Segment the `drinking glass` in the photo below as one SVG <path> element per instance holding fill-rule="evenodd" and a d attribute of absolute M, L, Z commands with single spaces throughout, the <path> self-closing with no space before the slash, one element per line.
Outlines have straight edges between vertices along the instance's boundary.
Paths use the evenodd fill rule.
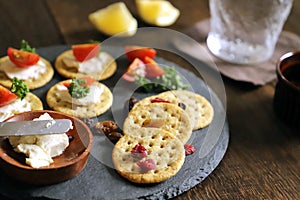
<path fill-rule="evenodd" d="M 207 40 L 207 44 L 210 51 L 216 56 L 229 62 L 241 64 L 253 64 L 268 60 L 272 55 L 280 33 L 285 22 L 290 12 L 294 0 L 210 0 L 209 3 L 211 15 L 211 28 Z"/>

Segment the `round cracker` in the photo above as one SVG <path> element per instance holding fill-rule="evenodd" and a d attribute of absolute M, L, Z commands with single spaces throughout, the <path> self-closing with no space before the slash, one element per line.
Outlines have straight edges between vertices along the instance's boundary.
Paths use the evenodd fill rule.
<path fill-rule="evenodd" d="M 135 109 L 131 110 L 128 115 L 124 122 L 123 128 L 124 134 L 130 133 L 132 129 L 136 129 L 144 127 L 150 127 L 146 124 L 153 124 L 153 126 L 149 126 L 163 129 L 170 132 L 176 136 L 181 142 L 185 144 L 189 139 L 192 133 L 192 128 L 188 114 L 184 110 L 180 108 L 176 105 L 168 103 L 153 103 L 141 106 L 140 106 Z"/>
<path fill-rule="evenodd" d="M 184 162 L 185 157 L 185 153 L 184 146 L 181 141 L 172 134 L 166 131 L 160 129 L 154 128 L 142 128 L 131 130 L 131 133 L 124 136 L 115 144 L 112 154 L 112 158 L 116 171 L 122 176 L 132 182 L 148 184 L 149 183 L 156 183 L 164 181 L 174 176 L 181 168 Z M 151 159 L 155 161 L 156 165 L 155 170 L 150 170 L 146 172 L 142 172 L 140 168 L 137 164 L 137 160 L 131 156 L 131 152 L 132 148 L 137 144 L 144 146 L 147 150 L 148 156 L 139 161 L 143 161 L 147 159 Z"/>
<path fill-rule="evenodd" d="M 96 104 L 91 104 L 87 106 L 81 106 L 73 104 L 69 102 L 64 101 L 59 97 L 58 92 L 59 94 L 58 86 L 63 84 L 64 83 L 68 82 L 68 83 L 72 81 L 71 79 L 67 79 L 69 80 L 62 81 L 56 84 L 49 89 L 46 96 L 46 101 L 50 108 L 56 111 L 57 111 L 70 115 L 83 118 L 89 118 L 98 116 L 102 114 L 108 110 L 111 107 L 113 99 L 113 96 L 111 92 L 108 87 L 103 84 L 99 82 L 94 82 L 94 84 L 98 85 L 98 86 L 103 88 L 103 91 L 99 97 L 100 99 L 100 103 Z"/>
<path fill-rule="evenodd" d="M 117 69 L 117 65 L 113 57 L 109 54 L 105 52 L 101 51 L 99 52 L 102 54 L 106 54 L 114 62 L 109 63 L 109 65 L 105 67 L 103 71 L 100 76 L 98 76 L 91 74 L 79 73 L 77 69 L 75 68 L 71 68 L 66 66 L 63 61 L 63 58 L 73 56 L 73 51 L 71 50 L 69 50 L 64 52 L 58 56 L 55 62 L 55 67 L 58 73 L 62 76 L 66 78 L 74 78 L 80 76 L 84 76 L 86 75 L 91 76 L 96 80 L 101 81 L 99 80 L 104 80 L 110 77 L 115 73 Z"/>
<path fill-rule="evenodd" d="M 179 103 L 183 103 L 186 107 L 185 110 L 188 114 L 190 118 L 190 120 L 193 125 L 193 130 L 196 130 L 208 126 L 211 122 L 213 118 L 214 112 L 213 108 L 208 100 L 202 96 L 196 93 L 190 91 L 184 90 L 171 90 L 173 91 L 168 91 L 155 95 L 147 97 L 139 101 L 134 105 L 133 109 L 135 109 L 139 107 L 140 106 L 146 105 L 151 103 L 151 99 L 152 100 L 156 98 L 159 98 L 170 101 L 172 103 L 178 105 Z"/>
<path fill-rule="evenodd" d="M 190 117 L 191 121 L 193 124 L 193 130 L 195 130 L 206 127 L 207 126 L 211 123 L 214 115 L 214 111 L 212 106 L 208 100 L 204 97 L 196 93 L 190 91 L 184 90 L 171 90 L 173 91 L 168 91 L 158 94 L 157 96 L 164 99 L 170 100 L 171 102 L 175 104 L 182 103 L 186 106 L 185 110 L 188 114 Z"/>
<path fill-rule="evenodd" d="M 31 110 L 43 110 L 43 104 L 39 97 L 38 97 L 32 93 L 29 92 L 24 99 L 25 100 L 29 102 L 31 106 Z"/>
<path fill-rule="evenodd" d="M 47 84 L 52 78 L 54 74 L 54 70 L 50 62 L 45 59 L 41 57 L 40 56 L 40 60 L 44 62 L 46 65 L 46 69 L 45 73 L 40 74 L 40 75 L 37 80 L 32 78 L 31 79 L 23 80 L 25 84 L 26 84 L 28 89 L 35 89 L 43 86 Z M 12 83 L 12 80 L 2 71 L 0 71 L 0 84 L 8 88 L 10 88 Z M 6 61 L 9 59 L 8 56 L 7 56 L 0 58 L 0 63 L 8 62 Z"/>

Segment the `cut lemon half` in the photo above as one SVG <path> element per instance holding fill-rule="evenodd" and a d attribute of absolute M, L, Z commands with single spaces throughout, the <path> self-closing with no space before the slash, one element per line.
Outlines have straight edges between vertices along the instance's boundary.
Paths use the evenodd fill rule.
<path fill-rule="evenodd" d="M 157 26 L 168 26 L 172 25 L 176 21 L 180 14 L 180 11 L 172 5 L 169 1 L 161 0 L 136 0 L 136 4 L 139 15 L 146 23 Z"/>
<path fill-rule="evenodd" d="M 126 6 L 123 2 L 118 2 L 110 5 L 102 9 L 100 9 L 92 13 L 88 16 L 91 23 L 100 31 L 105 34 L 110 36 L 114 35 L 119 36 L 131 36 L 135 34 L 137 30 L 137 20 L 132 16 L 130 12 Z"/>

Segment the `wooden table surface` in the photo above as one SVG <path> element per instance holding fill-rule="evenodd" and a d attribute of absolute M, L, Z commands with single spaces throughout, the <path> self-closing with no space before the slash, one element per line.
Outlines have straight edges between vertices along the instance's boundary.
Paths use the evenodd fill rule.
<path fill-rule="evenodd" d="M 277 118 L 272 109 L 272 102 L 274 91 L 275 81 L 266 85 L 259 87 L 236 81 L 223 77 L 227 98 L 227 113 L 230 130 L 230 141 L 228 150 L 218 167 L 203 182 L 176 198 L 177 199 L 244 199 L 300 199 L 300 132 L 290 129 Z M 52 45 L 81 43 L 91 39 L 103 41 L 106 37 L 97 31 L 87 19 L 88 14 L 111 3 L 117 1 L 111 0 L 25 0 L 1 0 L 0 5 L 0 55 L 4 57 L 8 46 L 18 47 L 21 39 L 26 39 L 34 47 L 46 47 Z M 173 4 L 180 9 L 181 15 L 177 22 L 169 28 L 179 31 L 183 31 L 199 21 L 209 17 L 208 0 L 172 0 Z M 300 35 L 299 21 L 300 17 L 300 0 L 295 0 L 292 11 L 285 25 L 284 29 Z M 124 1 L 134 16 L 138 18 L 136 8 L 133 0 Z M 139 21 L 139 27 L 146 27 L 145 23 Z"/>

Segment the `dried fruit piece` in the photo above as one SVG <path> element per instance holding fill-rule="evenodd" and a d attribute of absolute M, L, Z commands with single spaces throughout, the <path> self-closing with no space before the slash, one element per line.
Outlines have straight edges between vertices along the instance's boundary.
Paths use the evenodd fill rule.
<path fill-rule="evenodd" d="M 111 121 L 104 121 L 102 122 L 98 122 L 97 125 L 96 123 L 94 127 L 97 131 L 106 135 L 107 134 L 118 130 L 119 128 L 117 124 L 115 122 Z"/>
<path fill-rule="evenodd" d="M 155 98 L 150 100 L 151 103 L 171 103 L 171 101 L 167 100 L 157 97 Z"/>
<path fill-rule="evenodd" d="M 136 102 L 137 104 L 138 100 L 134 97 L 131 97 L 128 102 L 129 106 L 129 111 L 132 109 Z"/>
<path fill-rule="evenodd" d="M 185 110 L 186 109 L 186 105 L 184 103 L 180 102 L 179 101 L 178 105 L 181 109 Z"/>
<path fill-rule="evenodd" d="M 122 136 L 122 134 L 118 132 L 114 131 L 114 132 L 107 133 L 106 135 L 109 140 L 113 143 L 114 143 L 114 144 L 118 142 L 118 141 Z"/>
<path fill-rule="evenodd" d="M 147 128 L 151 127 L 156 128 L 162 128 L 160 127 L 164 126 L 164 121 L 163 121 L 159 119 L 147 119 L 143 122 L 142 127 L 149 127 Z"/>
<path fill-rule="evenodd" d="M 148 154 L 148 153 L 147 149 L 143 146 L 139 144 L 136 144 L 134 148 L 131 151 L 131 153 L 132 157 L 133 157 L 140 160 L 141 159 L 147 156 Z"/>
<path fill-rule="evenodd" d="M 156 164 L 154 160 L 150 159 L 146 159 L 148 160 L 142 161 L 137 162 L 137 164 L 140 168 L 142 172 L 146 172 L 152 170 L 154 170 L 156 168 Z"/>
<path fill-rule="evenodd" d="M 99 122 L 95 124 L 94 128 L 95 132 L 102 134 L 104 134 L 111 142 L 115 144 L 122 136 L 122 130 L 118 127 L 117 123 L 116 123 L 112 121 L 102 121 L 104 122 Z"/>
<path fill-rule="evenodd" d="M 195 152 L 195 148 L 190 144 L 185 144 L 184 147 L 185 151 L 185 155 L 190 155 L 194 153 Z"/>

